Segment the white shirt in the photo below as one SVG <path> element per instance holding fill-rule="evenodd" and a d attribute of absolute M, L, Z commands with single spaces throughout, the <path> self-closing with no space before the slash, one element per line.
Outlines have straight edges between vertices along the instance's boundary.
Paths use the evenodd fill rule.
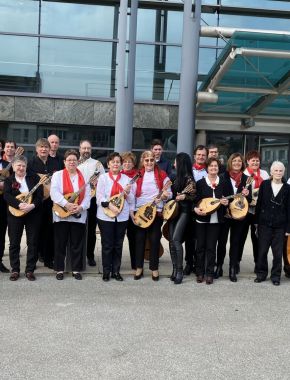
<path fill-rule="evenodd" d="M 193 175 L 195 182 L 196 182 L 201 179 L 207 176 L 207 172 L 206 169 L 204 169 L 198 170 L 193 167 L 192 172 L 193 170 Z"/>
<path fill-rule="evenodd" d="M 105 172 L 104 168 L 101 162 L 90 157 L 90 158 L 83 162 L 82 164 L 78 165 L 78 169 L 80 170 L 83 175 L 85 182 L 88 182 L 91 176 L 93 176 L 96 170 L 100 172 L 100 174 L 106 173 Z"/>
<path fill-rule="evenodd" d="M 211 214 L 210 220 L 209 222 L 205 222 L 197 220 L 195 221 L 198 223 L 209 223 L 211 224 L 218 223 L 218 219 L 217 212 L 216 210 L 215 212 Z M 207 175 L 205 178 L 207 185 L 213 189 L 213 198 L 215 198 L 215 187 L 213 187 Z M 218 185 L 220 180 L 218 175 L 216 181 L 216 186 Z"/>
<path fill-rule="evenodd" d="M 50 196 L 53 202 L 58 204 L 64 208 L 67 202 L 63 194 L 63 169 L 54 173 L 51 180 Z M 81 217 L 78 219 L 72 216 L 65 218 L 59 218 L 53 211 L 53 222 L 61 222 L 59 221 L 71 222 L 86 223 L 87 215 L 87 210 L 90 206 L 90 186 L 87 184 L 85 187 L 85 194 L 83 200 L 80 205 L 84 209 L 81 213 Z M 78 179 L 77 174 L 72 182 L 74 192 L 79 191 Z"/>
<path fill-rule="evenodd" d="M 29 187 L 28 189 L 27 183 L 25 177 L 24 178 L 20 178 L 15 175 L 15 178 L 18 183 L 20 183 L 21 187 L 20 185 L 19 191 L 22 193 L 29 192 Z"/>
<path fill-rule="evenodd" d="M 259 189 L 260 188 L 255 188 L 255 180 L 254 180 L 251 186 L 252 192 L 252 201 L 256 203 L 258 197 Z M 264 170 L 260 169 L 260 175 L 263 179 L 264 180 L 269 179 L 269 177 L 268 173 Z M 249 213 L 254 214 L 255 214 L 255 205 L 254 207 L 253 205 L 249 207 Z M 247 176 L 251 176 L 251 175 L 246 167 L 244 172 Z"/>
<path fill-rule="evenodd" d="M 109 173 L 103 173 L 99 178 L 96 191 L 96 200 L 98 208 L 97 209 L 97 218 L 106 221 L 115 222 L 116 219 L 119 222 L 127 221 L 129 219 L 129 215 L 130 209 L 133 209 L 135 200 L 134 194 L 132 189 L 134 187 L 132 186 L 130 192 L 126 197 L 123 208 L 119 215 L 115 218 L 110 218 L 105 214 L 101 205 L 102 202 L 108 202 L 111 196 L 111 191 L 114 181 L 109 177 Z M 121 174 L 121 178 L 118 182 L 123 188 L 129 183 L 131 179 L 125 174 Z"/>
<path fill-rule="evenodd" d="M 271 181 L 271 185 L 274 196 L 275 197 L 276 197 L 283 185 L 283 183 L 277 183 L 279 184 L 272 182 L 274 181 Z"/>

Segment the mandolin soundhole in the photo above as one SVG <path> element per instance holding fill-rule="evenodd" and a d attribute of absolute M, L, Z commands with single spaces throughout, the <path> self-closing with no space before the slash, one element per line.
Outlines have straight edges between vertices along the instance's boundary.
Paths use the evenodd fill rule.
<path fill-rule="evenodd" d="M 146 207 L 145 212 L 144 210 L 144 215 L 147 219 L 152 220 L 153 216 L 153 211 L 152 207 L 148 207 L 150 206 Z"/>

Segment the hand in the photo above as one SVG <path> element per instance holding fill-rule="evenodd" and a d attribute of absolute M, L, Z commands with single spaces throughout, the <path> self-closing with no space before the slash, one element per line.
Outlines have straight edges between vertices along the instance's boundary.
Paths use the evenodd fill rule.
<path fill-rule="evenodd" d="M 35 208 L 35 205 L 33 204 L 24 203 L 20 203 L 19 205 L 19 209 L 24 212 L 27 213 L 31 211 L 31 210 Z"/>
<path fill-rule="evenodd" d="M 178 193 L 175 199 L 177 201 L 181 201 L 185 200 L 185 194 L 180 194 Z"/>
<path fill-rule="evenodd" d="M 124 190 L 127 196 L 129 194 L 131 189 L 131 185 L 129 184 L 127 184 L 124 189 Z"/>
<path fill-rule="evenodd" d="M 290 236 L 290 233 L 286 232 L 285 235 L 286 236 Z"/>
<path fill-rule="evenodd" d="M 0 184 L 0 190 L 3 190 L 4 188 L 4 182 L 1 181 Z"/>
<path fill-rule="evenodd" d="M 229 200 L 223 197 L 220 199 L 220 203 L 225 206 L 227 206 L 229 204 Z"/>
<path fill-rule="evenodd" d="M 201 208 L 195 207 L 194 209 L 195 213 L 201 216 L 205 216 L 206 215 L 206 211 L 205 213 Z"/>
<path fill-rule="evenodd" d="M 67 202 L 65 206 L 66 209 L 72 214 L 77 212 L 78 205 L 73 203 Z"/>
<path fill-rule="evenodd" d="M 117 207 L 112 203 L 110 201 L 108 208 L 113 212 L 115 216 L 119 215 L 120 211 L 118 207 Z"/>
<path fill-rule="evenodd" d="M 170 194 L 166 191 L 163 191 L 161 195 L 161 200 L 165 201 L 166 200 L 168 199 L 169 195 Z"/>
<path fill-rule="evenodd" d="M 248 196 L 249 194 L 249 190 L 245 188 L 244 187 L 241 193 L 245 196 Z"/>

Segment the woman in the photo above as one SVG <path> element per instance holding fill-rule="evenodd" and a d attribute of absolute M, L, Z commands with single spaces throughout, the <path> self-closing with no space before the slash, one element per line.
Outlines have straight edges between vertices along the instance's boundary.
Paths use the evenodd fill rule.
<path fill-rule="evenodd" d="M 123 281 L 120 271 L 122 255 L 123 243 L 129 217 L 130 208 L 134 209 L 134 196 L 131 191 L 130 178 L 121 172 L 122 164 L 122 159 L 119 153 L 113 151 L 107 158 L 107 164 L 109 172 L 101 175 L 98 182 L 96 195 L 97 205 L 97 215 L 98 223 L 101 235 L 102 253 L 103 277 L 103 281 L 109 281 L 110 277 L 118 281 Z M 123 193 L 124 192 L 125 199 L 123 208 L 121 210 L 109 201 L 112 196 Z M 103 208 L 107 208 L 115 214 L 114 219 L 106 215 Z"/>
<path fill-rule="evenodd" d="M 276 286 L 280 285 L 281 272 L 282 268 L 283 242 L 285 234 L 290 235 L 290 187 L 284 180 L 285 167 L 282 162 L 274 161 L 270 169 L 271 178 L 263 182 L 260 187 L 256 208 L 256 213 L 258 224 L 258 257 L 255 283 L 259 283 L 266 280 L 268 273 L 268 263 L 267 256 L 270 246 L 273 254 L 273 265 L 271 271 L 271 282 Z"/>
<path fill-rule="evenodd" d="M 229 254 L 230 260 L 229 275 L 230 281 L 237 282 L 237 274 L 239 271 L 239 259 L 241 255 L 242 248 L 240 242 L 245 223 L 245 219 L 241 220 L 236 220 L 231 218 L 227 218 L 221 230 L 218 241 L 217 254 L 217 266 L 214 277 L 217 278 L 223 275 L 223 271 L 222 267 L 226 253 L 226 246 L 229 232 L 230 230 L 230 247 Z M 243 156 L 239 153 L 234 153 L 229 158 L 226 171 L 223 175 L 224 189 L 225 194 L 233 195 L 240 193 L 247 198 L 247 202 L 251 203 L 251 195 L 249 190 L 246 186 L 248 177 L 243 173 L 245 166 Z"/>
<path fill-rule="evenodd" d="M 123 165 L 122 163 L 123 170 L 122 168 L 121 173 L 126 175 L 131 179 L 138 173 L 138 169 L 136 167 L 137 160 L 135 154 L 131 152 L 125 152 L 121 154 Z M 127 236 L 129 245 L 129 249 L 131 264 L 131 268 L 136 271 L 136 265 L 135 242 L 135 238 L 136 228 L 131 218 L 129 218 L 127 226 Z M 131 188 L 134 189 L 135 187 Z"/>
<path fill-rule="evenodd" d="M 196 190 L 195 187 L 195 182 L 192 173 L 192 164 L 189 155 L 185 153 L 178 153 L 175 159 L 176 176 L 172 186 L 173 198 L 178 202 L 178 214 L 175 218 L 168 220 L 169 228 L 169 238 L 170 236 L 169 244 L 170 252 L 173 268 L 172 274 L 169 280 L 174 281 L 174 284 L 181 284 L 183 277 L 183 249 L 182 244 L 184 240 L 184 236 L 185 230 L 192 213 L 192 205 L 195 195 Z"/>
<path fill-rule="evenodd" d="M 252 191 L 252 201 L 249 208 L 249 211 L 246 217 L 244 228 L 241 240 L 241 254 L 243 253 L 243 249 L 245 242 L 247 238 L 249 226 L 251 230 L 251 238 L 253 249 L 253 254 L 255 266 L 254 272 L 256 273 L 256 267 L 258 255 L 258 241 L 256 233 L 256 221 L 255 212 L 256 204 L 260 187 L 263 181 L 269 178 L 268 173 L 264 170 L 260 169 L 260 163 L 261 157 L 259 151 L 249 151 L 246 155 L 246 161 L 248 165 L 244 172 L 247 176 L 253 176 Z M 242 257 L 241 255 L 238 260 L 241 261 Z"/>
<path fill-rule="evenodd" d="M 215 261 L 215 257 L 217 241 L 219 236 L 220 230 L 224 221 L 224 216 L 226 211 L 226 207 L 229 203 L 225 196 L 229 195 L 227 192 L 227 188 L 222 179 L 218 176 L 220 164 L 219 159 L 212 157 L 206 163 L 207 171 L 208 173 L 206 177 L 198 181 L 196 185 L 197 194 L 195 202 L 196 206 L 194 210 L 196 214 L 196 226 L 197 246 L 196 250 L 197 256 L 196 268 L 197 282 L 201 284 L 204 280 L 204 276 L 206 276 L 206 284 L 211 285 L 213 281 Z M 206 212 L 199 207 L 198 204 L 204 198 L 219 198 L 221 206 L 215 212 L 210 215 L 206 215 Z"/>
<path fill-rule="evenodd" d="M 71 261 L 72 275 L 77 280 L 82 280 L 82 276 L 80 272 L 83 266 L 82 264 L 83 260 L 82 257 L 83 247 L 85 240 L 85 234 L 87 215 L 87 210 L 90 205 L 90 185 L 86 184 L 83 175 L 77 168 L 78 160 L 78 152 L 74 150 L 65 151 L 64 160 L 65 169 L 55 172 L 52 177 L 50 194 L 52 201 L 69 212 L 67 217 L 61 218 L 58 213 L 53 212 L 55 247 L 54 268 L 56 272 L 56 280 L 63 280 L 64 276 L 65 258 L 67 250 L 69 250 Z M 67 200 L 70 193 L 80 192 L 76 202 L 71 203 Z"/>
<path fill-rule="evenodd" d="M 11 271 L 10 280 L 14 281 L 18 280 L 20 273 L 20 245 L 24 227 L 25 227 L 27 240 L 27 253 L 25 275 L 30 282 L 36 280 L 34 273 L 38 257 L 37 252 L 38 235 L 42 212 L 41 213 L 43 194 L 43 187 L 39 186 L 33 193 L 31 203 L 22 202 L 16 198 L 16 196 L 30 191 L 40 180 L 38 175 L 27 173 L 27 159 L 23 156 L 19 156 L 14 159 L 12 166 L 14 173 L 5 180 L 4 189 L 4 198 L 8 205 L 17 210 L 24 211 L 24 216 L 14 216 L 9 210 L 7 214 L 9 242 L 10 240 L 9 253 Z"/>
<path fill-rule="evenodd" d="M 142 206 L 155 200 L 157 205 L 157 214 L 152 224 L 147 228 L 142 228 L 136 225 L 136 233 L 135 237 L 136 241 L 136 266 L 137 268 L 134 276 L 134 280 L 140 280 L 143 275 L 144 256 L 146 239 L 147 237 L 150 242 L 150 249 L 149 268 L 152 272 L 152 281 L 159 281 L 159 274 L 158 270 L 159 264 L 159 252 L 160 240 L 162 235 L 161 228 L 163 221 L 161 212 L 165 201 L 171 198 L 172 194 L 170 188 L 164 189 L 164 187 L 169 181 L 166 172 L 160 170 L 155 161 L 154 154 L 150 151 L 146 151 L 142 153 L 140 161 L 141 177 L 137 180 L 136 199 L 136 211 Z M 131 216 L 134 222 L 136 222 L 134 215 L 131 212 Z"/>

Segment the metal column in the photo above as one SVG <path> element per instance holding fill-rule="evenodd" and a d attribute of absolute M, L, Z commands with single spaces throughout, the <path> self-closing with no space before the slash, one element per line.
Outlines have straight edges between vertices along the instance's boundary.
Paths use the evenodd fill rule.
<path fill-rule="evenodd" d="M 193 4 L 192 0 L 184 0 L 183 34 L 182 41 L 182 50 L 181 73 L 180 86 L 179 109 L 178 122 L 177 145 L 177 152 L 186 152 L 192 157 L 195 137 L 195 123 L 196 101 L 196 96 L 198 76 L 199 41 L 201 8 L 201 0 L 195 0 L 195 11 L 193 15 L 192 10 Z"/>

